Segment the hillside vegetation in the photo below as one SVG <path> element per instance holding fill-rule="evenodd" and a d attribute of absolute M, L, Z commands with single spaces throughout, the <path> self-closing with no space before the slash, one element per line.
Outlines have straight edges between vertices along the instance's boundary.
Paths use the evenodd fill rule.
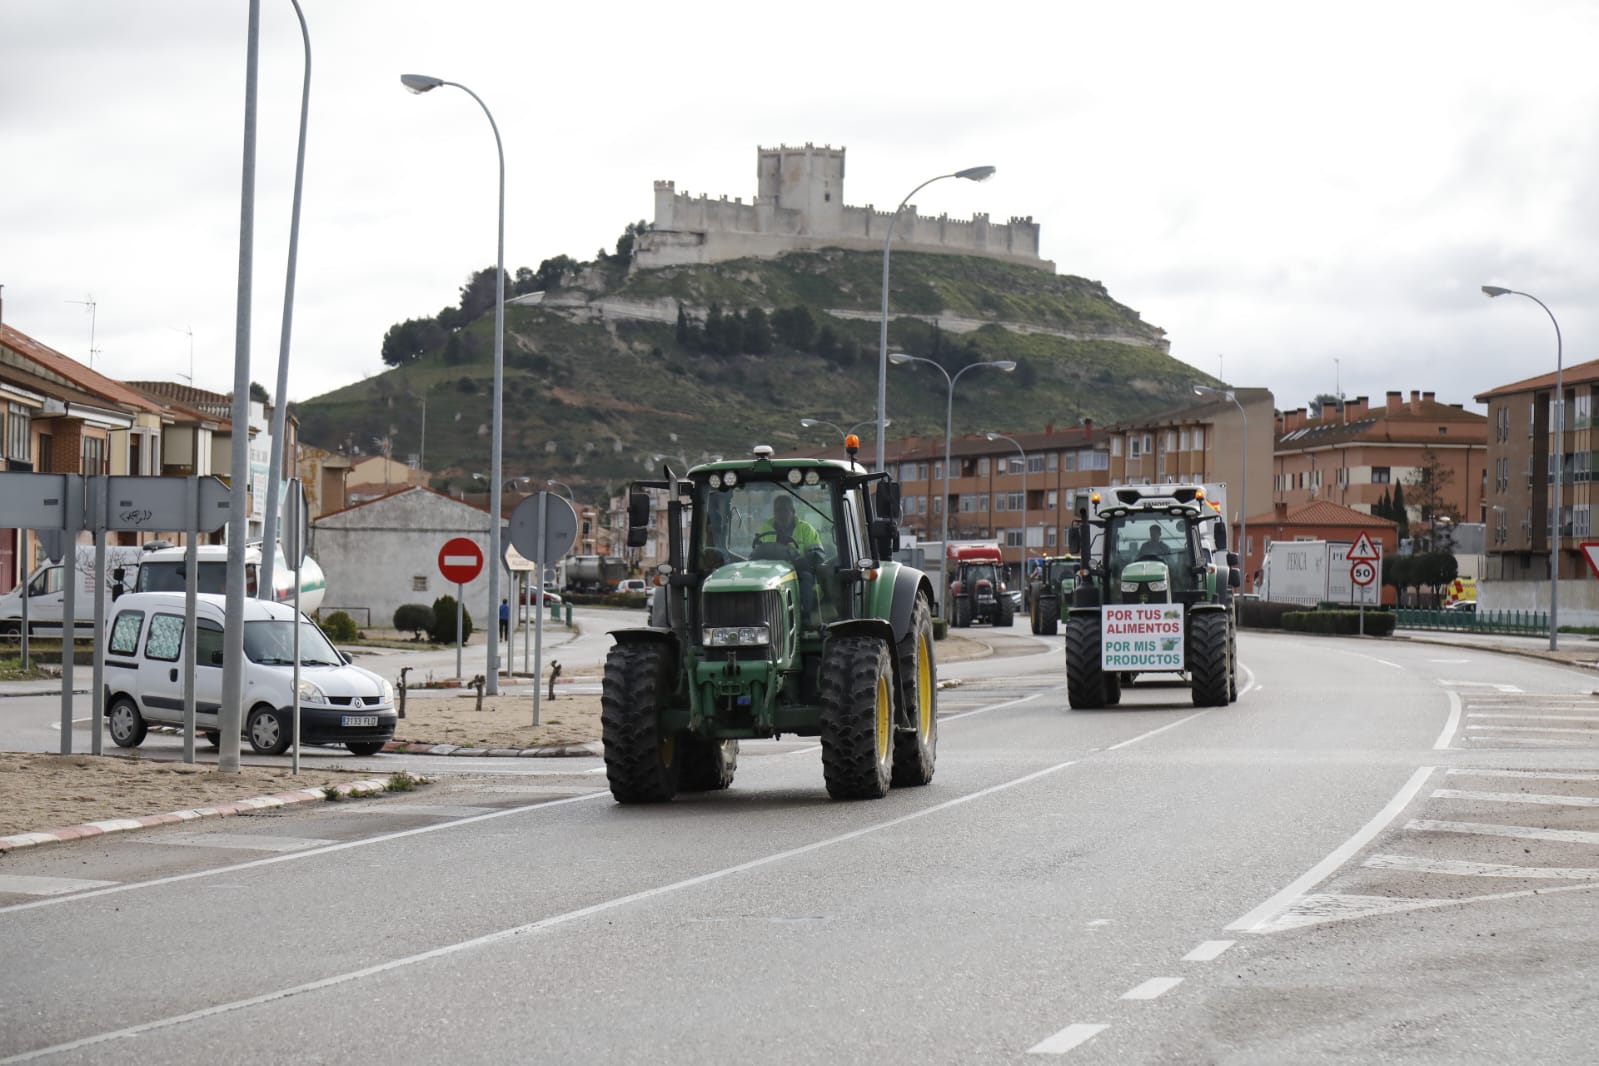
<path fill-rule="evenodd" d="M 652 455 L 742 455 L 757 442 L 785 451 L 837 452 L 839 436 L 828 428 L 802 429 L 798 420 L 806 415 L 848 425 L 875 417 L 881 256 L 828 249 L 761 260 L 623 273 L 613 262 L 581 266 L 545 295 L 551 305 L 506 307 L 504 476 L 557 477 L 593 499 L 607 488 L 659 468 Z M 974 257 L 900 253 L 892 261 L 890 349 L 934 358 L 952 372 L 976 360 L 1016 360 L 1016 373 L 973 372 L 955 390 L 954 434 L 992 430 L 1012 434 L 1075 425 L 1082 416 L 1104 425 L 1185 402 L 1193 383 L 1213 383 L 1209 376 L 1166 355 L 1162 332 L 1116 301 L 1097 282 Z M 386 437 L 398 459 L 423 447 L 420 396 L 427 396 L 424 463 L 438 488 L 473 488 L 470 474 L 489 471 L 493 307 L 459 327 L 433 329 L 392 370 L 297 405 L 303 440 L 324 448 L 371 454 Z M 932 367 L 913 364 L 888 369 L 888 439 L 943 436 L 947 385 Z M 676 322 L 599 316 L 600 302 L 653 306 Z M 928 320 L 941 316 L 988 322 L 970 333 L 942 330 Z M 863 455 L 876 450 L 866 426 Z"/>

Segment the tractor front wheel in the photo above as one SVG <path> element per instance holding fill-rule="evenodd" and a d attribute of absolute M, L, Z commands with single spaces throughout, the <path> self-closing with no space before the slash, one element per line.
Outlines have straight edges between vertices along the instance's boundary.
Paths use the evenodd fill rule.
<path fill-rule="evenodd" d="M 820 737 L 826 790 L 834 799 L 874 799 L 886 796 L 891 782 L 894 743 L 893 724 L 893 683 L 889 644 L 871 637 L 846 637 L 830 641 L 825 648 L 821 673 Z"/>
<path fill-rule="evenodd" d="M 1192 699 L 1195 706 L 1224 706 L 1229 702 L 1230 672 L 1227 617 L 1218 610 L 1190 615 L 1186 655 L 1192 683 Z"/>
<path fill-rule="evenodd" d="M 679 788 L 681 771 L 677 736 L 662 733 L 661 718 L 676 681 L 677 659 L 672 647 L 664 642 L 617 644 L 608 653 L 602 687 L 602 733 L 608 782 L 614 798 L 623 804 L 664 802 L 673 798 Z"/>
<path fill-rule="evenodd" d="M 1102 634 L 1099 615 L 1072 616 L 1066 621 L 1065 652 L 1069 706 L 1073 709 L 1099 709 L 1107 704 L 1108 689 L 1102 663 Z"/>
<path fill-rule="evenodd" d="M 897 648 L 902 706 L 907 723 L 915 729 L 895 731 L 892 780 L 894 786 L 920 786 L 928 784 L 933 779 L 937 741 L 937 690 L 930 606 L 924 597 L 917 596 L 910 629 Z"/>

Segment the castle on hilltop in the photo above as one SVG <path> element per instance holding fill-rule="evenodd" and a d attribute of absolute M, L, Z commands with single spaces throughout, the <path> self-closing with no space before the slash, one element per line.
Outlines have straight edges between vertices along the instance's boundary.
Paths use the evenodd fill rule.
<path fill-rule="evenodd" d="M 673 181 L 655 181 L 654 226 L 639 238 L 635 250 L 635 266 L 642 269 L 684 264 L 703 264 L 748 257 L 771 258 L 787 252 L 834 247 L 866 251 L 881 250 L 893 212 L 845 205 L 843 190 L 845 149 L 807 144 L 802 147 L 758 148 L 757 193 L 752 202 L 677 192 Z M 1040 258 L 1040 226 L 1030 217 L 1012 217 L 1007 224 L 992 224 L 985 212 L 967 220 L 921 216 L 908 203 L 894 224 L 895 250 L 987 256 L 1054 272 L 1054 263 Z"/>

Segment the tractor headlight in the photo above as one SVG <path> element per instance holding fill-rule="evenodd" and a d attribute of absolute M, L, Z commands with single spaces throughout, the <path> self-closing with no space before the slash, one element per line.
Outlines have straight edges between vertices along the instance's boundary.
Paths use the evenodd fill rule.
<path fill-rule="evenodd" d="M 1148 583 L 1148 588 L 1154 592 L 1167 592 L 1169 588 L 1169 583 L 1165 579 Z"/>
<path fill-rule="evenodd" d="M 705 627 L 702 632 L 703 644 L 707 647 L 763 646 L 770 644 L 770 636 L 768 628 L 763 626 L 752 626 Z"/>
<path fill-rule="evenodd" d="M 1140 587 L 1138 582 L 1128 582 L 1124 581 L 1121 585 L 1121 591 L 1125 594 L 1136 593 Z"/>

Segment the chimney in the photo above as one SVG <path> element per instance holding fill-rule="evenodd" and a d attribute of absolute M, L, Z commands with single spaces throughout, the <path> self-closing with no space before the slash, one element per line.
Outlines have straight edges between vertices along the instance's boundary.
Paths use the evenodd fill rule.
<path fill-rule="evenodd" d="M 1274 518 L 1279 522 L 1285 522 L 1287 518 L 1287 503 L 1284 501 L 1274 501 L 1273 507 L 1274 513 Z"/>
<path fill-rule="evenodd" d="M 1401 409 L 1402 403 L 1402 395 L 1401 391 L 1391 390 L 1386 392 L 1386 411 L 1391 414 L 1396 413 Z"/>
<path fill-rule="evenodd" d="M 1346 401 L 1345 408 L 1346 418 L 1351 417 L 1357 417 L 1365 412 L 1368 404 L 1368 398 L 1363 395 L 1352 400 Z"/>
<path fill-rule="evenodd" d="M 1420 401 L 1420 391 L 1412 389 L 1410 393 L 1409 408 L 1412 413 L 1419 413 Z"/>
<path fill-rule="evenodd" d="M 1052 435 L 1054 430 L 1053 429 L 1053 422 L 1047 422 L 1045 431 L 1046 435 Z"/>
<path fill-rule="evenodd" d="M 1426 403 L 1435 403 L 1435 392 L 1431 391 L 1424 391 L 1422 394 L 1422 400 Z"/>
<path fill-rule="evenodd" d="M 1082 424 L 1085 436 L 1091 436 L 1093 431 L 1093 419 L 1086 417 L 1082 420 Z"/>

